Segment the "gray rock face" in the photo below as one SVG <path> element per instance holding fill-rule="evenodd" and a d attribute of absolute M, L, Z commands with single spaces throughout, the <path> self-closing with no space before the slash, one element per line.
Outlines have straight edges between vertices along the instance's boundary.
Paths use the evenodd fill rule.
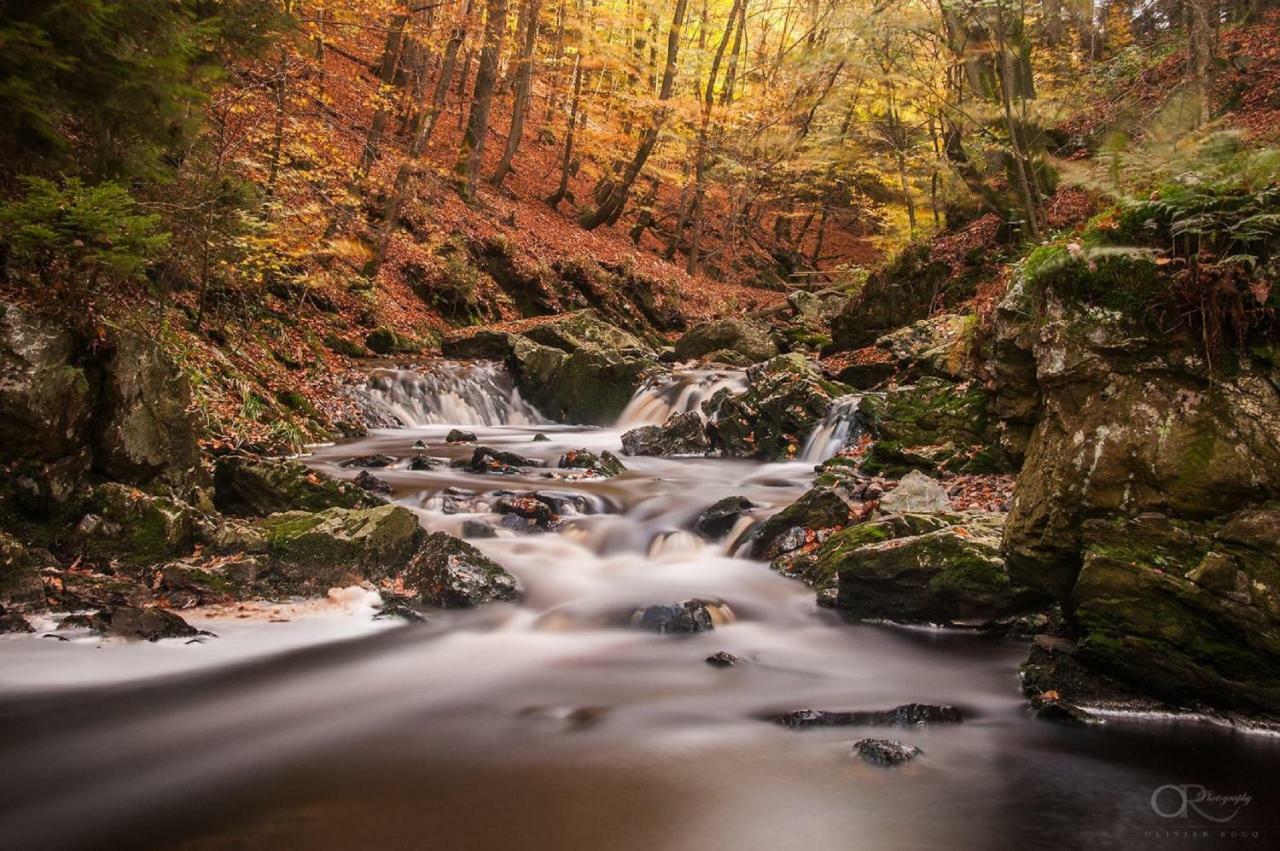
<path fill-rule="evenodd" d="M 109 477 L 119 481 L 140 484 L 159 482 L 182 487 L 191 483 L 198 458 L 195 423 L 188 409 L 192 401 L 186 376 L 149 341 L 135 334 L 120 334 L 115 342 L 115 349 L 105 366 L 102 394 L 102 406 L 95 443 L 95 466 Z"/>
<path fill-rule="evenodd" d="M 85 442 L 96 403 L 96 392 L 86 371 L 74 363 L 78 348 L 70 333 L 54 324 L 34 317 L 13 306 L 0 303 L 0 454 L 23 458 L 54 459 L 75 453 Z"/>
<path fill-rule="evenodd" d="M 952 510 L 952 505 L 945 489 L 936 481 L 918 471 L 911 471 L 899 481 L 898 487 L 886 493 L 880 498 L 879 509 L 886 514 L 909 513 L 944 513 Z"/>
<path fill-rule="evenodd" d="M 731 353 L 740 356 L 742 365 L 760 362 L 775 356 L 780 352 L 773 338 L 772 330 L 767 324 L 745 319 L 725 318 L 694 327 L 680 338 L 675 346 L 674 355 L 678 360 L 691 360 L 714 354 Z"/>
<path fill-rule="evenodd" d="M 424 604 L 449 608 L 472 608 L 486 603 L 518 600 L 523 591 L 517 579 L 470 544 L 443 533 L 435 533 L 427 536 L 405 572 L 404 581 L 407 588 L 416 589 L 416 598 Z"/>

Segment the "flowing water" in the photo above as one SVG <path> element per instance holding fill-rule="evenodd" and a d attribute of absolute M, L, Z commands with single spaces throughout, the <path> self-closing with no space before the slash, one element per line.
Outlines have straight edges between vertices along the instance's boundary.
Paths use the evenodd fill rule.
<path fill-rule="evenodd" d="M 483 443 L 545 460 L 551 467 L 511 476 L 479 476 L 446 467 L 375 470 L 430 529 L 459 533 L 465 520 L 501 526 L 490 510 L 500 491 L 541 493 L 561 506 L 563 526 L 546 534 L 499 533 L 471 541 L 518 576 L 527 591 L 523 603 L 432 615 L 425 625 L 373 622 L 368 598 L 352 590 L 327 603 L 274 608 L 279 623 L 216 612 L 192 621 L 220 634 L 203 644 L 128 645 L 86 637 L 67 643 L 24 637 L 0 640 L 0 847 L 576 849 L 777 849 L 1208 846 L 1227 839 L 1170 836 L 1205 822 L 1154 814 L 1151 794 L 1167 784 L 1198 784 L 1223 794 L 1249 793 L 1253 800 L 1231 824 L 1253 848 L 1277 842 L 1275 764 L 1280 740 L 1200 723 L 1117 719 L 1099 729 L 1078 729 L 1031 720 L 1022 706 L 1016 671 L 1026 643 L 961 632 L 848 624 L 815 606 L 812 591 L 730 551 L 747 526 L 800 496 L 812 475 L 812 462 L 849 437 L 852 419 L 827 421 L 812 435 L 804 463 L 767 464 L 721 459 L 626 458 L 629 472 L 614 479 L 567 479 L 553 466 L 567 448 L 618 449 L 621 431 L 542 424 L 494 367 L 475 366 L 445 374 L 379 373 L 367 398 L 409 426 L 316 451 L 307 462 L 333 475 L 353 476 L 340 462 L 359 453 L 464 457 L 472 448 L 443 442 L 450 425 L 467 426 Z M 956 704 L 966 717 L 959 725 L 907 729 L 841 728 L 794 732 L 759 717 L 795 708 L 881 709 L 912 701 Z M 689 638 L 609 626 L 642 605 L 693 599 L 716 601 L 733 620 Z M 726 373 L 689 373 L 644 389 L 623 418 L 628 425 L 660 421 L 743 377 Z M 745 496 L 758 506 L 724 541 L 706 542 L 688 531 L 702 508 L 730 494 Z M 924 756 L 894 770 L 850 758 L 850 742 L 864 736 L 897 738 L 923 748 Z M 703 659 L 724 649 L 745 660 L 731 669 L 712 668 Z"/>

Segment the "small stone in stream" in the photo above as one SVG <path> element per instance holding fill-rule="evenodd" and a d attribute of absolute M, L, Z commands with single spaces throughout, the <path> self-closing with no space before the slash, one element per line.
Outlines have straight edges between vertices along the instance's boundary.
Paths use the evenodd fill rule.
<path fill-rule="evenodd" d="M 554 514 L 561 515 L 569 513 L 584 513 L 589 505 L 583 496 L 576 494 L 565 494 L 552 492 L 540 491 L 533 494 L 533 498 L 547 505 Z"/>
<path fill-rule="evenodd" d="M 612 477 L 624 473 L 627 469 L 617 457 L 608 451 L 604 451 L 598 455 L 585 449 L 579 449 L 569 451 L 560 457 L 558 465 L 562 469 L 582 469 L 595 476 L 602 477 Z"/>
<path fill-rule="evenodd" d="M 1073 704 L 1050 697 L 1033 697 L 1030 701 L 1034 716 L 1038 719 L 1051 721 L 1070 725 L 1081 726 L 1102 723 L 1101 719 L 1097 718 L 1085 710 Z"/>
<path fill-rule="evenodd" d="M 406 587 L 417 590 L 417 597 L 422 603 L 449 608 L 469 608 L 492 602 L 517 600 L 521 595 L 521 587 L 516 578 L 473 546 L 453 536 L 437 532 L 427 536 L 405 571 L 404 580 Z"/>
<path fill-rule="evenodd" d="M 343 462 L 341 466 L 351 468 L 351 467 L 368 468 L 384 468 L 390 466 L 395 463 L 395 458 L 384 454 L 368 454 L 355 457 Z"/>
<path fill-rule="evenodd" d="M 489 525 L 481 521 L 473 520 L 464 520 L 461 526 L 461 533 L 464 538 L 492 538 L 497 536 L 496 530 Z"/>
<path fill-rule="evenodd" d="M 426 449 L 427 445 L 423 439 L 419 439 L 412 444 L 411 448 L 418 449 Z"/>
<path fill-rule="evenodd" d="M 405 598 L 393 595 L 383 594 L 383 603 L 378 612 L 373 616 L 373 620 L 398 619 L 413 623 L 426 622 L 426 617 L 412 607 L 409 601 Z"/>
<path fill-rule="evenodd" d="M 740 660 L 737 656 L 725 651 L 719 651 L 706 658 L 705 661 L 708 665 L 719 668 L 726 668 L 735 666 Z"/>
<path fill-rule="evenodd" d="M 368 472 L 368 470 L 364 470 L 355 477 L 354 482 L 357 486 L 370 493 L 383 494 L 391 494 L 393 489 L 390 484 Z"/>
<path fill-rule="evenodd" d="M 886 514 L 909 513 L 944 513 L 952 510 L 952 505 L 945 489 L 936 481 L 916 469 L 904 475 L 895 489 L 885 494 L 880 500 L 879 509 Z"/>
<path fill-rule="evenodd" d="M 408 469 L 415 471 L 429 470 L 435 467 L 442 466 L 443 462 L 425 455 L 419 454 L 410 461 Z"/>
<path fill-rule="evenodd" d="M 203 634 L 176 614 L 156 606 L 133 607 L 129 606 L 121 606 L 111 609 L 104 609 L 91 618 L 93 627 L 100 632 L 118 635 L 128 638 L 141 639 L 154 642 L 165 638 L 190 637 Z"/>
<path fill-rule="evenodd" d="M 699 600 L 688 600 L 677 604 L 648 606 L 635 614 L 632 619 L 632 624 L 640 629 L 665 634 L 691 634 L 714 630 L 714 623 L 707 604 Z"/>
<path fill-rule="evenodd" d="M 521 467 L 545 467 L 542 461 L 513 453 L 484 446 L 477 446 L 470 459 L 454 461 L 451 466 L 461 467 L 475 473 L 491 473 L 506 474 L 519 473 Z"/>
<path fill-rule="evenodd" d="M 442 513 L 446 515 L 450 515 L 458 513 L 463 509 L 461 505 L 455 498 L 446 497 L 443 501 L 441 509 Z"/>
<path fill-rule="evenodd" d="M 447 443 L 460 443 L 477 442 L 477 437 L 475 433 L 454 428 L 448 432 L 445 439 Z"/>
<path fill-rule="evenodd" d="M 932 723 L 956 723 L 962 720 L 960 711 L 954 706 L 907 703 L 889 710 L 873 711 L 832 711 L 809 709 L 802 709 L 772 716 L 767 719 L 779 725 L 793 729 L 806 729 L 839 726 L 895 726 L 899 727 L 922 726 Z"/>
<path fill-rule="evenodd" d="M 535 434 L 533 438 L 533 442 L 549 442 L 551 439 L 545 434 L 540 432 Z"/>
<path fill-rule="evenodd" d="M 694 527 L 698 533 L 709 538 L 719 538 L 729 533 L 745 511 L 756 506 L 750 500 L 740 496 L 730 496 L 716 502 L 700 514 Z"/>
<path fill-rule="evenodd" d="M 888 767 L 896 766 L 914 759 L 923 753 L 919 748 L 899 741 L 879 739 L 866 738 L 855 741 L 852 747 L 851 755 L 860 757 L 866 762 L 877 765 Z"/>
<path fill-rule="evenodd" d="M 556 518 L 552 508 L 544 502 L 534 497 L 502 497 L 495 503 L 494 510 L 498 513 L 518 517 L 544 530 L 551 528 Z"/>

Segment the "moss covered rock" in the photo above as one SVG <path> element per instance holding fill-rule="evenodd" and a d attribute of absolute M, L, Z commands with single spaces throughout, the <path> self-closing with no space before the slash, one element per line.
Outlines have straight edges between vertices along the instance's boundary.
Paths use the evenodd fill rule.
<path fill-rule="evenodd" d="M 898 477 L 914 469 L 934 473 L 978 473 L 1002 471 L 1008 468 L 1008 462 L 999 447 L 987 394 L 975 385 L 926 376 L 916 384 L 864 396 L 858 407 L 876 441 L 864 467 L 868 472 Z"/>
<path fill-rule="evenodd" d="M 398 505 L 383 505 L 377 508 L 363 509 L 330 508 L 316 513 L 297 511 L 275 514 L 257 523 L 266 537 L 270 559 L 270 583 L 279 590 L 323 592 L 331 586 L 350 584 L 368 579 L 376 581 L 401 572 L 415 553 L 423 536 L 416 514 Z"/>
<path fill-rule="evenodd" d="M 621 438 L 624 454 L 635 456 L 703 455 L 711 448 L 702 419 L 695 410 L 671 415 L 663 425 L 642 426 L 624 433 Z"/>
<path fill-rule="evenodd" d="M 675 344 L 675 357 L 682 361 L 702 358 L 713 354 L 715 361 L 746 365 L 766 360 L 777 355 L 779 350 L 770 327 L 762 322 L 736 318 L 725 318 L 696 326 L 684 334 Z M 726 360 L 726 354 L 739 356 L 733 360 Z"/>
<path fill-rule="evenodd" d="M 191 506 L 178 500 L 146 493 L 134 487 L 117 483 L 107 483 L 95 489 L 89 503 L 94 509 L 83 517 L 76 529 L 76 536 L 84 556 L 89 562 L 109 562 L 114 560 L 130 564 L 148 564 L 189 553 L 194 545 L 197 513 Z"/>
<path fill-rule="evenodd" d="M 518 600 L 522 592 L 519 582 L 502 567 L 485 556 L 474 546 L 444 533 L 434 533 L 426 537 L 404 574 L 404 584 L 422 603 L 449 608 L 471 608 L 485 603 Z"/>
<path fill-rule="evenodd" d="M 318 511 L 330 508 L 371 508 L 383 504 L 382 500 L 349 483 L 310 469 L 298 462 L 290 460 L 275 460 L 233 455 L 219 458 L 214 469 L 214 503 L 220 511 L 233 516 L 261 516 L 286 511 Z"/>

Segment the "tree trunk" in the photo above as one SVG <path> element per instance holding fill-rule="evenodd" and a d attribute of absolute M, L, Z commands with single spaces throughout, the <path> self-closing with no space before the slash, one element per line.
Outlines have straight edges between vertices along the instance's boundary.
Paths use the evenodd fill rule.
<path fill-rule="evenodd" d="M 368 174 L 377 157 L 389 114 L 388 104 L 389 100 L 387 89 L 394 83 L 396 70 L 399 63 L 404 41 L 404 28 L 409 16 L 402 12 L 392 16 L 386 38 L 379 75 L 380 89 L 377 103 L 356 173 L 357 182 L 363 180 Z"/>
<path fill-rule="evenodd" d="M 443 108 L 457 65 L 457 59 L 459 51 L 466 38 L 472 7 L 472 0 L 462 0 L 455 26 L 444 52 L 440 74 L 433 92 L 429 114 L 426 120 L 426 126 L 424 144 L 432 137 Z"/>
<path fill-rule="evenodd" d="M 629 193 L 658 140 L 659 134 L 668 110 L 664 107 L 658 111 L 642 139 L 633 157 L 618 183 L 610 187 L 606 197 L 601 201 L 595 210 L 584 213 L 579 219 L 580 224 L 589 231 L 608 221 L 615 221 L 624 207 Z M 677 0 L 669 33 L 665 66 L 658 98 L 659 102 L 665 102 L 670 99 L 674 85 L 680 41 L 688 0 Z"/>
<path fill-rule="evenodd" d="M 524 26 L 524 42 L 521 48 L 520 65 L 511 122 L 502 158 L 490 180 L 495 187 L 500 187 L 512 166 L 512 161 L 522 139 L 525 118 L 529 107 L 532 84 L 533 57 L 537 38 L 537 28 L 540 0 L 524 0 L 522 11 Z"/>
<path fill-rule="evenodd" d="M 461 181 L 461 194 L 468 201 L 474 200 L 479 171 L 482 164 L 495 83 L 497 79 L 499 58 L 506 26 L 507 0 L 487 0 L 484 35 L 474 87 L 473 99 L 455 170 Z"/>
<path fill-rule="evenodd" d="M 582 75 L 581 60 L 581 55 L 579 52 L 575 59 L 573 78 L 573 91 L 562 159 L 560 181 L 558 187 L 545 201 L 555 210 L 567 194 L 572 161 L 575 133 L 578 122 Z"/>

